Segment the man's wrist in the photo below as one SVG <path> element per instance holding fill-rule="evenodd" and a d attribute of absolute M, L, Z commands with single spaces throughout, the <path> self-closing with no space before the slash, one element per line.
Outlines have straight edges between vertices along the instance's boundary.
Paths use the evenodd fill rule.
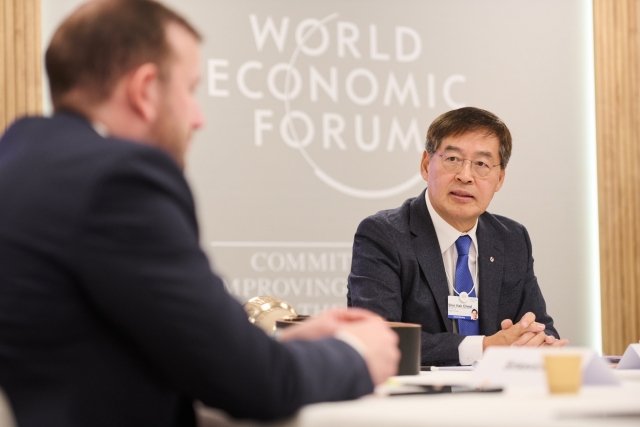
<path fill-rule="evenodd" d="M 485 336 L 482 341 L 483 353 L 488 347 L 496 345 L 495 340 L 495 335 L 491 335 L 493 336 Z"/>
<path fill-rule="evenodd" d="M 483 343 L 486 336 L 478 335 L 473 335 L 471 336 L 466 336 L 463 341 L 459 344 L 458 348 L 459 356 L 459 363 L 464 366 L 468 366 L 473 364 L 477 360 L 481 360 L 484 348 Z"/>
<path fill-rule="evenodd" d="M 361 340 L 351 333 L 341 329 L 334 334 L 334 338 L 342 341 L 349 345 L 360 354 L 361 357 L 366 360 L 366 349 L 364 345 Z"/>

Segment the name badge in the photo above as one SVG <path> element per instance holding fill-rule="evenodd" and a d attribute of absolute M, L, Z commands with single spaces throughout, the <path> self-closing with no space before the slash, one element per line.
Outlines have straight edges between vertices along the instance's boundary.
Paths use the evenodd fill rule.
<path fill-rule="evenodd" d="M 455 319 L 478 320 L 478 298 L 474 297 L 467 297 L 464 303 L 458 295 L 456 296 L 448 296 L 448 318 Z"/>

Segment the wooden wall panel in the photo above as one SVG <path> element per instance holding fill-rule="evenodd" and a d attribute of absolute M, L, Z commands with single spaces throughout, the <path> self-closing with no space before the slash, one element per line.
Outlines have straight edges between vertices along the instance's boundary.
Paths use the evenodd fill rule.
<path fill-rule="evenodd" d="M 0 133 L 4 131 L 7 114 L 6 107 L 6 69 L 8 65 L 6 61 L 6 52 L 8 45 L 6 39 L 4 23 L 4 17 L 5 13 L 4 0 L 0 0 L 0 24 L 2 25 L 0 28 Z"/>
<path fill-rule="evenodd" d="M 4 4 L 4 28 L 6 48 L 5 51 L 5 90 L 3 98 L 5 103 L 5 113 L 4 122 L 1 124 L 3 128 L 11 122 L 16 115 L 15 88 L 15 63 L 14 10 L 14 0 L 1 0 Z"/>
<path fill-rule="evenodd" d="M 27 114 L 37 114 L 42 112 L 42 64 L 40 0 L 0 0 L 0 134 L 17 117 Z"/>
<path fill-rule="evenodd" d="M 621 354 L 629 344 L 640 340 L 640 106 L 640 35 L 638 31 L 640 22 L 640 0 L 594 0 L 595 73 L 596 85 L 596 112 L 600 238 L 603 349 L 604 354 Z"/>

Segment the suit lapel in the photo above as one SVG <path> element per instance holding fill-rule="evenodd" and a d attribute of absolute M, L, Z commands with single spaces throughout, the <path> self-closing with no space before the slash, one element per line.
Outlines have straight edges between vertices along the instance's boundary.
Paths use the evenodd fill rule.
<path fill-rule="evenodd" d="M 426 205 L 425 198 L 425 190 L 415 199 L 411 202 L 410 211 L 410 230 L 413 236 L 412 245 L 419 264 L 427 280 L 427 283 L 433 294 L 440 312 L 443 322 L 446 326 L 448 332 L 452 332 L 452 322 L 448 319 L 447 300 L 449 295 L 447 279 L 441 252 L 434 226 Z"/>
<path fill-rule="evenodd" d="M 499 330 L 498 307 L 503 275 L 504 259 L 504 246 L 502 240 L 497 237 L 498 233 L 489 223 L 484 217 L 489 214 L 484 214 L 479 217 L 477 232 L 477 237 L 479 249 L 478 259 L 479 277 L 479 305 L 480 333 L 487 336 L 492 335 Z"/>

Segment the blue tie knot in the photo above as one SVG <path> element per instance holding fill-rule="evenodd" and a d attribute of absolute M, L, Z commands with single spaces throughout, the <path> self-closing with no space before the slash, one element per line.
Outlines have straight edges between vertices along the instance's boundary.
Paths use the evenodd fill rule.
<path fill-rule="evenodd" d="M 455 243 L 458 254 L 458 256 L 464 255 L 468 255 L 470 246 L 472 239 L 467 235 L 463 235 L 458 238 Z"/>

